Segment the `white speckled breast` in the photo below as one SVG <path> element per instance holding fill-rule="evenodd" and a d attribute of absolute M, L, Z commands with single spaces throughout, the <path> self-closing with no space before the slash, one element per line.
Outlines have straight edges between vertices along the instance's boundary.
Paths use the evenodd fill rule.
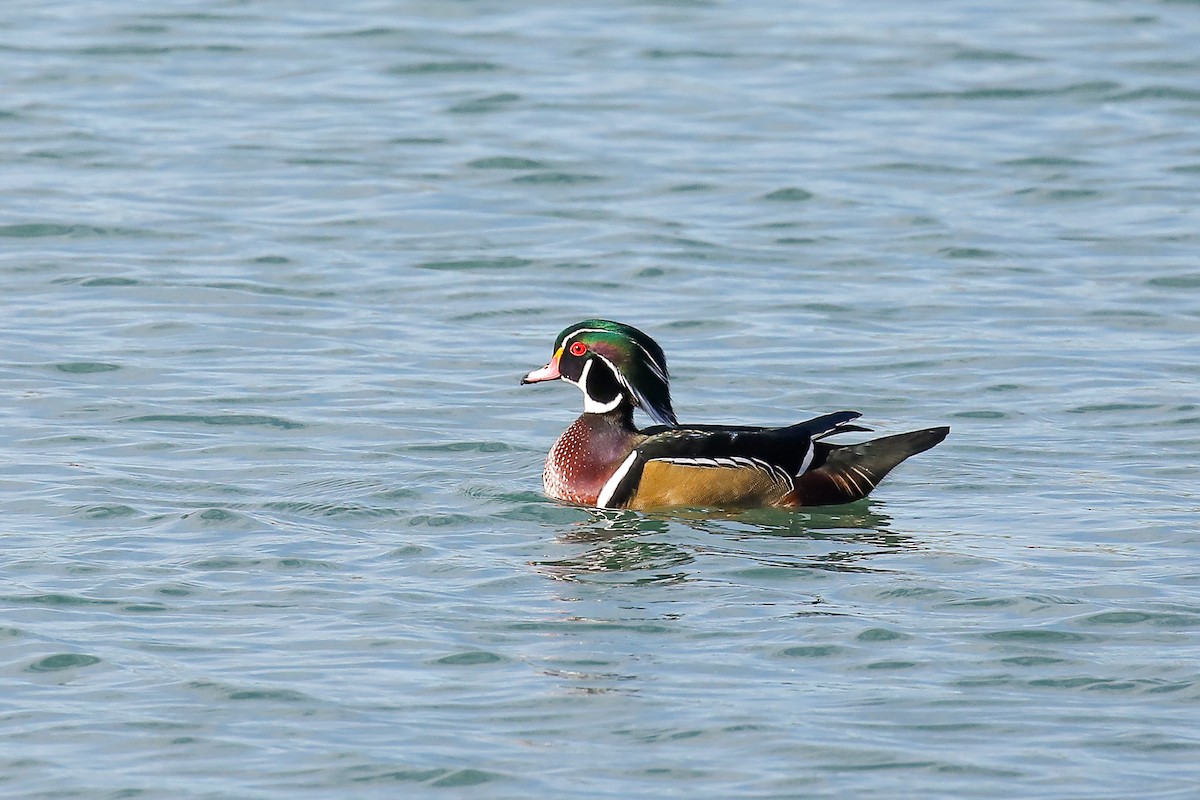
<path fill-rule="evenodd" d="M 583 444 L 586 438 L 580 435 L 575 425 L 571 425 L 557 440 L 548 455 L 543 472 L 543 483 L 546 494 L 553 498 L 579 504 L 594 505 L 597 499 L 602 481 L 595 488 L 584 485 L 590 482 L 582 480 L 585 470 L 586 453 Z"/>
<path fill-rule="evenodd" d="M 597 414 L 584 414 L 565 430 L 550 450 L 543 472 L 543 483 L 546 494 L 553 498 L 573 503 L 594 506 L 605 483 L 632 448 L 636 432 L 622 427 L 613 420 Z"/>

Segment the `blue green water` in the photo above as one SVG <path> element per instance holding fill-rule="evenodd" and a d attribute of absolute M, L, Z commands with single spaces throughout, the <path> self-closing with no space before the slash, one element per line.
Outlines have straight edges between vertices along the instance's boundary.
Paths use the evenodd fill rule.
<path fill-rule="evenodd" d="M 10 2 L 0 32 L 0 724 L 0 795 L 17 798 L 589 797 L 1193 798 L 1200 783 L 1200 284 L 1199 7 L 1189 2 L 937 3 L 509 2 L 183 3 Z M 949 423 L 950 439 L 899 468 L 866 503 L 800 512 L 598 514 L 546 501 L 538 483 L 545 451 L 582 405 L 571 386 L 517 387 L 520 375 L 544 363 L 556 332 L 589 315 L 621 319 L 652 333 L 667 351 L 682 420 L 777 425 L 848 407 L 883 434 Z"/>

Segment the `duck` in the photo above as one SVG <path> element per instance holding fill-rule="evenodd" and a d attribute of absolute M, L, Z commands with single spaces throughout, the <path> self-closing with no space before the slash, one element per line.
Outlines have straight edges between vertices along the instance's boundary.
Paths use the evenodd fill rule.
<path fill-rule="evenodd" d="M 784 427 L 679 423 L 672 406 L 669 374 L 664 351 L 649 335 L 630 325 L 605 319 L 588 319 L 566 327 L 554 340 L 550 362 L 522 376 L 521 385 L 561 381 L 574 385 L 583 392 L 583 413 L 560 435 L 548 453 L 542 475 L 545 495 L 566 503 L 602 509 L 630 509 L 640 511 L 686 507 L 729 509 L 763 507 L 793 508 L 844 504 L 864 499 L 894 467 L 910 457 L 930 449 L 945 439 L 950 427 L 933 427 L 846 445 L 825 441 L 838 434 L 871 431 L 855 423 L 862 415 L 855 411 L 837 411 Z M 640 429 L 634 423 L 634 409 L 640 409 L 657 424 Z"/>

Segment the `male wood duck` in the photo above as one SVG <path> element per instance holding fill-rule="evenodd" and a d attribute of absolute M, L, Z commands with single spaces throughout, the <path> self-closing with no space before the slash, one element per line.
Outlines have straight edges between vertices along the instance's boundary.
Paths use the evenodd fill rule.
<path fill-rule="evenodd" d="M 900 462 L 939 443 L 948 435 L 949 427 L 928 428 L 849 445 L 825 443 L 826 436 L 870 429 L 850 424 L 862 414 L 843 410 L 782 428 L 715 425 L 680 425 L 672 408 L 665 355 L 657 343 L 635 327 L 607 320 L 589 319 L 566 328 L 556 338 L 550 363 L 524 376 L 522 385 L 561 379 L 583 390 L 585 412 L 557 439 L 548 456 L 542 477 L 546 493 L 556 499 L 599 508 L 732 507 L 776 506 L 791 507 L 848 503 L 863 498 Z M 659 424 L 639 431 L 633 424 L 634 407 L 641 409 Z"/>

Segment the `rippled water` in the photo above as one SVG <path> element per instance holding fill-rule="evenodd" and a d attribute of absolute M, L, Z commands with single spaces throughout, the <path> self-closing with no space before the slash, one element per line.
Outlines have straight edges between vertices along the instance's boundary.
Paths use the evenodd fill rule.
<path fill-rule="evenodd" d="M 1191 798 L 1200 779 L 1199 368 L 1200 17 L 1194 2 L 660 3 L 353 2 L 303 9 L 292 3 L 66 3 L 14 3 L 1 26 L 0 424 L 3 579 L 0 591 L 0 792 L 12 797 L 818 797 Z M 865 503 L 799 512 L 600 514 L 547 502 L 538 485 L 543 454 L 581 406 L 571 387 L 517 387 L 566 324 L 599 314 L 647 329 L 668 351 L 683 420 L 775 424 L 852 407 L 884 433 L 950 423 L 951 438 L 903 466 Z"/>

